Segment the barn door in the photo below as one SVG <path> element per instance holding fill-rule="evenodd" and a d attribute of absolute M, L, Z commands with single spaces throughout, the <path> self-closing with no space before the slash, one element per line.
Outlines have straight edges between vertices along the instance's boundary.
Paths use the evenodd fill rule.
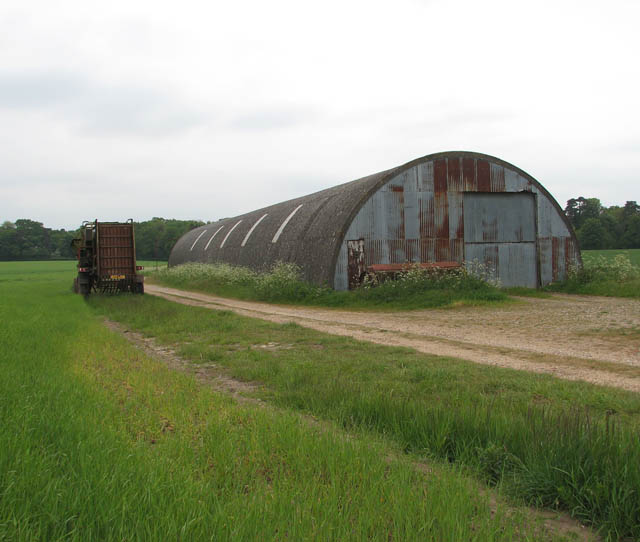
<path fill-rule="evenodd" d="M 519 286 L 535 288 L 539 285 L 536 231 L 535 196 L 530 192 L 512 193 L 469 193 L 464 194 L 463 203 L 465 262 L 476 260 L 488 266 L 504 287 Z"/>
<path fill-rule="evenodd" d="M 347 240 L 348 258 L 348 273 L 349 289 L 353 289 L 358 287 L 364 278 L 365 272 L 364 245 L 364 239 L 358 239 L 356 240 Z"/>

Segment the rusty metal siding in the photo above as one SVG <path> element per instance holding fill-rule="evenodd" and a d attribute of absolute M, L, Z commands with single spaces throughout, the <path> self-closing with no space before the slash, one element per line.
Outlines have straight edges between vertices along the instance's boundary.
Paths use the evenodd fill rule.
<path fill-rule="evenodd" d="M 97 231 L 98 241 L 98 272 L 101 277 L 116 275 L 135 275 L 136 271 L 135 268 L 136 264 L 133 231 L 133 224 L 118 224 L 102 223 L 98 222 Z"/>
<path fill-rule="evenodd" d="M 496 266 L 498 276 L 506 269 L 530 284 L 530 269 L 537 269 L 542 284 L 564 277 L 569 265 L 581 261 L 574 234 L 556 201 L 536 180 L 514 166 L 491 156 L 465 152 L 450 152 L 427 156 L 399 167 L 316 193 L 203 226 L 186 234 L 175 245 L 169 260 L 169 266 L 189 261 L 226 262 L 262 270 L 279 260 L 290 261 L 300 265 L 307 280 L 341 289 L 348 287 L 347 240 L 363 239 L 365 265 L 413 262 L 463 261 L 465 257 L 465 193 L 505 194 L 525 192 L 535 197 L 536 249 L 519 247 L 523 252 L 519 255 L 499 243 L 502 217 L 493 224 L 487 223 L 483 231 L 485 246 L 477 249 L 483 260 Z M 514 229 L 514 244 L 529 239 L 527 224 L 520 234 Z M 280 227 L 283 231 L 274 243 L 274 236 Z M 283 227 L 283 222 L 290 216 L 289 222 Z"/>
<path fill-rule="evenodd" d="M 366 201 L 349 226 L 345 239 L 364 238 L 365 265 L 411 262 L 462 261 L 476 259 L 495 270 L 495 275 L 505 286 L 518 285 L 533 287 L 564 277 L 569 262 L 577 261 L 578 253 L 568 228 L 555 203 L 526 176 L 502 163 L 490 159 L 465 156 L 452 156 L 419 163 L 393 177 Z M 346 247 L 340 247 L 334 278 L 334 288 L 346 289 Z M 481 202 L 485 195 L 493 204 L 493 218 L 487 219 L 488 209 L 481 204 L 467 210 L 467 201 Z M 482 217 L 475 232 L 472 223 L 466 232 L 466 211 Z M 403 200 L 381 200 L 381 193 L 397 193 L 403 187 Z M 397 226 L 404 213 L 404 238 Z M 479 199 L 465 200 L 465 194 L 476 193 Z M 554 261 L 552 246 L 554 242 L 558 248 Z M 384 202 L 382 215 L 379 211 L 380 202 Z M 528 209 L 524 214 L 522 204 Z M 545 233 L 548 241 L 541 237 Z"/>

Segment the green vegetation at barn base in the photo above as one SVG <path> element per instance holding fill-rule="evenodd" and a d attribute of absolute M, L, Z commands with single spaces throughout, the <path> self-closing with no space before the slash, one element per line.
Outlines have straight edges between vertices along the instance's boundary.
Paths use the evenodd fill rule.
<path fill-rule="evenodd" d="M 597 526 L 608 539 L 640 538 L 640 441 L 640 396 L 633 393 L 518 371 L 478 365 L 460 360 L 426 355 L 407 349 L 386 347 L 318 333 L 293 324 L 280 325 L 241 317 L 230 312 L 188 307 L 148 296 L 141 298 L 91 298 L 90 303 L 97 311 L 151 336 L 196 363 L 215 364 L 237 379 L 264 384 L 260 397 L 283 408 L 298 410 L 337 423 L 349 431 L 366 431 L 420 457 L 459 464 L 515 498 L 537 505 L 567 510 L 582 521 Z"/>
<path fill-rule="evenodd" d="M 350 291 L 336 291 L 330 288 L 312 285 L 301 280 L 299 267 L 288 263 L 278 263 L 269 272 L 259 273 L 246 268 L 221 263 L 213 264 L 190 263 L 162 270 L 153 274 L 153 281 L 169 286 L 201 291 L 234 298 L 269 302 L 363 309 L 405 309 L 428 308 L 452 305 L 473 305 L 505 301 L 508 296 L 495 286 L 462 268 L 444 271 L 413 268 L 400 274 L 396 280 L 388 280 L 378 285 L 366 280 L 361 287 Z"/>
<path fill-rule="evenodd" d="M 576 294 L 597 295 L 619 297 L 640 297 L 640 266 L 633 263 L 627 253 L 631 253 L 635 260 L 640 256 L 640 250 L 634 251 L 591 251 L 583 254 L 583 267 L 570 270 L 567 280 L 563 282 L 549 285 L 546 290 Z"/>
<path fill-rule="evenodd" d="M 194 330 L 200 342 L 204 333 L 223 342 L 263 340 L 266 335 L 291 334 L 298 350 L 323 340 L 334 355 L 333 339 L 301 332 L 294 326 L 256 326 L 253 334 L 239 335 L 254 328 L 253 322 L 222 313 L 175 312 L 172 305 L 147 296 L 92 296 L 89 303 L 69 290 L 74 271 L 69 262 L 0 263 L 0 442 L 0 540 L 381 540 L 486 541 L 560 539 L 546 535 L 527 511 L 504 507 L 454 467 L 437 463 L 420 471 L 402 457 L 393 441 L 362 431 L 347 432 L 332 422 L 319 423 L 284 408 L 241 404 L 146 356 L 104 325 L 98 311 L 126 320 L 128 315 L 143 327 L 157 326 L 163 336 L 178 328 L 185 341 Z M 249 362 L 259 370 L 273 363 L 269 357 Z M 182 328 L 200 316 L 204 320 L 192 330 Z M 274 385 L 274 402 L 286 404 Z M 301 381 L 300 393 L 305 397 L 308 386 Z M 283 368 L 292 360 L 283 358 Z M 295 379 L 287 385 L 294 391 Z M 301 364 L 313 361 L 304 356 Z"/>

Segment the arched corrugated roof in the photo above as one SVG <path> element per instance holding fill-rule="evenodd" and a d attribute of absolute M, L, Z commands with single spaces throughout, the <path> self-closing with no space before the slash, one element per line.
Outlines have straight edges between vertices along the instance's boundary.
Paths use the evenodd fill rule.
<path fill-rule="evenodd" d="M 190 262 L 201 262 L 205 263 L 224 262 L 260 270 L 269 268 L 277 261 L 294 262 L 302 268 L 306 280 L 315 283 L 332 285 L 338 253 L 345 234 L 354 217 L 371 195 L 393 177 L 421 163 L 446 158 L 471 158 L 484 160 L 511 169 L 524 177 L 552 202 L 563 219 L 577 244 L 573 231 L 561 208 L 548 191 L 535 179 L 515 166 L 492 156 L 464 151 L 451 151 L 424 156 L 401 166 L 305 196 L 280 203 L 238 216 L 221 220 L 192 230 L 179 239 L 172 251 L 169 260 L 169 266 Z"/>

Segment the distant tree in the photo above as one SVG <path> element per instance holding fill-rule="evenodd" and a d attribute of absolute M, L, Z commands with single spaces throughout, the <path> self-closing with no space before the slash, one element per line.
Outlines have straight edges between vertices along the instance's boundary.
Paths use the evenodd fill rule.
<path fill-rule="evenodd" d="M 565 214 L 569 219 L 573 227 L 577 230 L 581 228 L 585 221 L 591 218 L 598 218 L 603 210 L 600 200 L 597 198 L 585 198 L 581 196 L 581 197 L 569 199 L 565 208 Z"/>
<path fill-rule="evenodd" d="M 204 225 L 204 222 L 197 220 L 189 220 L 185 221 L 172 219 L 166 219 L 158 217 L 154 217 L 149 221 L 136 223 L 136 250 L 138 259 L 159 260 L 167 260 L 171 250 L 179 238 L 187 232 L 196 227 Z"/>
<path fill-rule="evenodd" d="M 580 247 L 585 250 L 602 249 L 607 248 L 608 234 L 602 222 L 599 218 L 588 218 L 578 232 L 578 238 L 580 243 Z"/>
<path fill-rule="evenodd" d="M 9 221 L 5 221 L 0 228 L 0 260 L 6 261 L 19 259 L 20 255 L 20 245 L 15 225 Z"/>
<path fill-rule="evenodd" d="M 621 232 L 620 236 L 621 240 L 621 244 L 620 248 L 639 248 L 638 229 L 638 220 L 640 220 L 640 206 L 634 201 L 627 201 L 620 211 L 620 220 Z"/>
<path fill-rule="evenodd" d="M 632 249 L 636 248 L 640 248 L 640 212 L 629 219 L 626 224 L 625 231 L 622 238 L 622 243 L 624 248 L 628 248 Z"/>
<path fill-rule="evenodd" d="M 42 223 L 27 219 L 18 219 L 15 223 L 17 233 L 20 245 L 20 259 L 28 260 L 49 259 L 51 250 L 51 230 L 44 227 Z"/>

